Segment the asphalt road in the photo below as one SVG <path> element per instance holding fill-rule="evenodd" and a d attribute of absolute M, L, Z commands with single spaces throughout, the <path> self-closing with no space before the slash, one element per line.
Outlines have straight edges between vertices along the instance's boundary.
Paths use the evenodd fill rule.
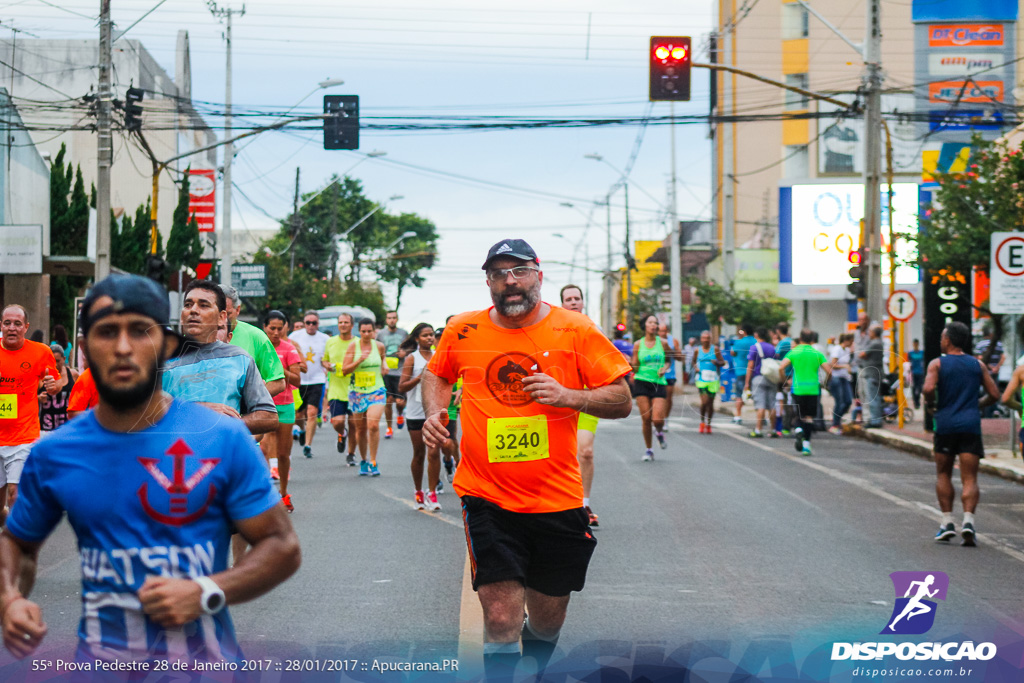
<path fill-rule="evenodd" d="M 878 635 L 889 620 L 896 596 L 888 574 L 895 571 L 941 571 L 950 577 L 948 596 L 939 604 L 932 630 L 911 640 L 996 642 L 1010 666 L 1020 667 L 1024 604 L 1019 577 L 1024 567 L 1024 505 L 1021 485 L 983 475 L 977 548 L 932 541 L 937 525 L 933 465 L 912 456 L 851 438 L 818 435 L 811 458 L 797 455 L 789 439 L 753 441 L 718 417 L 714 435 L 698 435 L 695 418 L 680 401 L 670 422 L 668 448 L 644 464 L 639 416 L 600 424 L 596 445 L 597 473 L 591 502 L 601 521 L 586 589 L 573 597 L 559 647 L 581 666 L 620 667 L 635 680 L 642 666 L 689 665 L 704 680 L 728 679 L 737 666 L 781 679 L 799 672 L 818 680 L 837 680 L 857 662 L 818 662 L 834 642 L 885 640 Z M 358 477 L 335 450 L 332 433 L 319 433 L 312 459 L 304 459 L 296 446 L 291 491 L 296 509 L 292 517 L 303 546 L 303 566 L 294 578 L 259 600 L 230 608 L 247 655 L 280 659 L 337 659 L 427 662 L 460 657 L 463 672 L 477 660 L 482 630 L 479 605 L 465 585 L 466 552 L 457 497 L 445 492 L 439 514 L 414 511 L 408 463 L 411 449 L 406 431 L 396 431 L 395 440 L 382 441 L 379 478 Z M 78 616 L 78 562 L 73 538 L 65 523 L 44 547 L 34 599 L 41 603 L 51 633 L 39 656 L 70 658 Z M 5 653 L 0 656 L 0 680 L 24 680 L 27 664 L 13 664 Z M 994 680 L 982 668 L 948 680 Z M 339 674 L 306 675 L 302 679 L 338 680 Z M 396 674 L 378 680 L 419 680 Z M 345 675 L 377 681 L 363 671 Z"/>

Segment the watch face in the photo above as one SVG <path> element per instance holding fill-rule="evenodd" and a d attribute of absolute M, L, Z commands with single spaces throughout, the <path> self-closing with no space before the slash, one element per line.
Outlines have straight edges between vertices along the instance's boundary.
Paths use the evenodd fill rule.
<path fill-rule="evenodd" d="M 219 593 L 215 593 L 208 596 L 207 601 L 207 609 L 212 612 L 219 611 L 224 605 L 225 600 L 223 595 Z"/>

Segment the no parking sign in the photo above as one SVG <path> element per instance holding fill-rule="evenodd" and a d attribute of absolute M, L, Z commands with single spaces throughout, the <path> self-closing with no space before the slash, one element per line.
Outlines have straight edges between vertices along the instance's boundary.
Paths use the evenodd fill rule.
<path fill-rule="evenodd" d="M 999 314 L 1024 314 L 1024 232 L 999 232 L 991 234 L 990 277 L 990 311 Z"/>

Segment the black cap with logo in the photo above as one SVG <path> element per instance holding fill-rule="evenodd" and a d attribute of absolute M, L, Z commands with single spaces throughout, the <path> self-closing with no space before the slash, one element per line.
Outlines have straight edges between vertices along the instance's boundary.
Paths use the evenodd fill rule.
<path fill-rule="evenodd" d="M 129 312 L 137 313 L 153 319 L 156 324 L 164 328 L 169 333 L 180 338 L 179 334 L 169 328 L 170 308 L 167 292 L 153 280 L 141 276 L 122 274 L 112 274 L 95 285 L 84 299 L 81 310 L 79 328 L 86 335 L 90 327 L 99 320 L 110 315 Z M 111 304 L 94 311 L 89 311 L 98 299 L 106 295 L 113 300 Z"/>
<path fill-rule="evenodd" d="M 539 265 L 540 262 L 534 250 L 526 241 L 519 239 L 507 239 L 498 242 L 489 249 L 487 257 L 482 267 L 483 271 L 487 269 L 490 262 L 497 257 L 510 257 L 520 259 L 526 261 L 534 261 Z"/>

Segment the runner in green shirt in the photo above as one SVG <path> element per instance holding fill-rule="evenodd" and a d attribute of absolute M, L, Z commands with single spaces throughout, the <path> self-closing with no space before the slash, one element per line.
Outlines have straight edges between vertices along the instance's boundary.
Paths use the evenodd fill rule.
<path fill-rule="evenodd" d="M 228 318 L 228 328 L 231 333 L 231 344 L 243 349 L 254 359 L 258 371 L 272 397 L 286 389 L 284 369 L 276 350 L 265 333 L 257 327 L 238 320 L 240 309 L 240 298 L 235 288 L 221 283 L 220 288 L 225 295 Z"/>
<path fill-rule="evenodd" d="M 328 374 L 327 396 L 332 426 L 338 434 L 337 449 L 339 453 L 345 452 L 346 438 L 348 442 L 348 454 L 346 460 L 348 466 L 356 467 L 355 454 L 357 439 L 353 416 L 350 410 L 348 401 L 352 375 L 342 373 L 342 366 L 346 351 L 354 339 L 352 334 L 353 318 L 349 313 L 343 313 L 338 316 L 338 334 L 330 338 L 326 343 L 322 363 Z M 348 416 L 348 430 L 344 425 Z"/>
<path fill-rule="evenodd" d="M 796 437 L 795 446 L 796 450 L 806 456 L 812 455 L 810 443 L 813 430 L 813 422 L 816 416 L 820 397 L 819 370 L 824 365 L 826 369 L 826 382 L 829 374 L 828 361 L 824 355 L 812 346 L 813 334 L 812 330 L 801 330 L 798 345 L 790 351 L 780 364 L 780 374 L 784 374 L 788 367 L 792 367 L 792 385 L 791 390 L 797 410 L 798 425 L 795 430 Z"/>

